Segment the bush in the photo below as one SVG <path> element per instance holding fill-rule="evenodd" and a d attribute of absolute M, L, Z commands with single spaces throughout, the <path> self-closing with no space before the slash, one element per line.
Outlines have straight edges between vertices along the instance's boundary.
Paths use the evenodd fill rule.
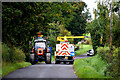
<path fill-rule="evenodd" d="M 120 67 L 120 63 L 119 59 L 120 61 L 119 56 L 120 52 L 119 54 L 120 47 L 118 48 L 113 48 L 112 54 L 112 58 L 111 62 L 108 66 L 106 70 L 106 74 L 108 75 L 116 78 L 120 76 L 120 69 L 119 71 Z M 107 74 L 108 73 L 110 74 Z"/>
<path fill-rule="evenodd" d="M 30 53 L 25 53 L 26 58 L 25 59 L 26 62 L 29 62 L 30 60 Z"/>
<path fill-rule="evenodd" d="M 25 61 L 25 53 L 20 49 L 15 47 L 14 49 L 15 59 L 15 60 L 19 62 L 24 61 Z"/>
<path fill-rule="evenodd" d="M 25 56 L 24 52 L 20 49 L 15 47 L 13 48 L 8 47 L 6 44 L 2 43 L 2 60 L 6 62 L 11 62 L 12 63 L 17 62 L 21 62 L 25 60 Z"/>
<path fill-rule="evenodd" d="M 108 62 L 109 52 L 109 50 L 110 52 L 109 47 L 100 47 L 97 49 L 97 53 L 101 56 L 102 60 L 104 60 Z"/>
<path fill-rule="evenodd" d="M 110 51 L 109 47 L 100 47 L 97 49 L 97 53 L 101 56 L 102 60 L 106 60 L 108 62 L 106 63 L 109 63 L 108 65 L 105 71 L 105 75 L 107 76 L 118 77 L 120 74 L 120 69 L 119 71 L 120 67 L 119 56 L 118 57 L 119 53 L 120 47 L 118 48 L 113 47 L 111 51 L 111 59 L 109 56 L 110 52 Z M 111 60 L 110 64 L 109 62 L 109 60 L 110 58 Z"/>
<path fill-rule="evenodd" d="M 92 43 L 91 38 L 88 38 L 87 43 L 87 44 L 92 45 Z"/>
<path fill-rule="evenodd" d="M 10 56 L 9 58 L 10 54 L 10 49 L 7 45 L 3 44 L 2 45 L 2 60 L 7 62 L 10 61 Z"/>

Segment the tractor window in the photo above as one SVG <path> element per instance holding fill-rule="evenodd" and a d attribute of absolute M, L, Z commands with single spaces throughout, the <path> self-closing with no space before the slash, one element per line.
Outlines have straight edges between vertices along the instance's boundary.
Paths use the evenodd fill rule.
<path fill-rule="evenodd" d="M 39 42 L 35 43 L 35 48 L 41 48 L 45 49 L 45 42 Z"/>

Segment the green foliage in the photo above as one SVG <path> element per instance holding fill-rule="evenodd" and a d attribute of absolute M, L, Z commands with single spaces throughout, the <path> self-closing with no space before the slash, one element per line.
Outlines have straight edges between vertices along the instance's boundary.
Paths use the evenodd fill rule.
<path fill-rule="evenodd" d="M 70 32 L 66 29 L 65 28 L 63 25 L 58 22 L 57 23 L 53 22 L 54 23 L 49 23 L 48 28 L 49 26 L 48 32 L 47 30 L 47 35 L 49 39 L 50 43 L 49 46 L 52 47 L 52 53 L 54 53 L 57 42 L 57 37 L 60 36 L 66 36 L 64 35 L 69 36 L 71 36 L 71 32 Z M 73 40 L 71 39 L 67 40 L 70 41 L 72 44 Z"/>
<path fill-rule="evenodd" d="M 11 72 L 16 70 L 20 68 L 27 67 L 25 66 L 30 66 L 31 64 L 27 62 L 17 63 L 12 63 L 3 61 L 2 64 L 2 76 L 4 76 Z"/>
<path fill-rule="evenodd" d="M 120 55 L 119 53 L 119 49 L 118 49 L 120 46 L 120 38 L 118 36 L 120 33 L 120 27 L 119 29 L 120 21 L 120 15 L 114 12 L 118 12 L 118 5 L 120 2 L 120 1 L 116 2 L 113 2 L 112 7 L 112 23 L 111 21 L 112 27 L 112 46 L 111 51 L 108 46 L 109 46 L 110 42 L 110 15 L 109 17 L 110 11 L 110 7 L 109 9 L 110 5 L 109 0 L 107 0 L 100 2 L 101 1 L 96 2 L 98 3 L 97 6 L 97 10 L 95 10 L 94 14 L 98 16 L 95 16 L 95 20 L 94 20 L 90 23 L 87 24 L 86 31 L 90 32 L 91 34 L 93 48 L 95 51 L 95 53 L 97 53 L 102 56 L 100 57 L 107 62 L 109 62 L 109 63 L 105 72 L 107 76 L 119 77 L 117 76 L 120 75 L 119 67 L 120 65 L 118 55 Z M 100 37 L 103 37 L 103 41 L 101 45 L 100 41 Z M 104 46 L 105 47 L 100 47 L 100 46 Z"/>
<path fill-rule="evenodd" d="M 120 26 L 119 28 L 120 24 L 120 17 L 119 15 L 119 19 L 117 15 L 113 15 L 113 25 L 112 29 L 113 27 L 112 34 L 112 41 L 113 45 L 117 46 L 115 47 L 120 47 L 120 43 L 119 40 L 120 42 L 120 37 L 118 37 L 120 33 Z"/>
<path fill-rule="evenodd" d="M 87 53 L 88 50 L 92 49 L 92 46 L 90 45 L 80 44 L 82 45 L 77 45 L 75 46 L 79 46 L 79 50 L 76 51 L 75 56 L 80 55 L 86 53 Z"/>
<path fill-rule="evenodd" d="M 30 53 L 25 53 L 25 61 L 28 62 L 30 61 Z"/>
<path fill-rule="evenodd" d="M 2 3 L 2 19 L 3 25 L 2 23 L 3 28 L 2 29 L 2 33 L 3 37 L 2 38 L 3 43 L 7 44 L 9 47 L 6 51 L 6 48 L 3 53 L 4 53 L 3 56 L 5 61 L 9 61 L 13 62 L 18 60 L 19 61 L 23 60 L 23 54 L 19 54 L 22 53 L 24 53 L 20 50 L 24 51 L 26 58 L 25 58 L 27 62 L 29 59 L 29 51 L 31 50 L 31 46 L 29 46 L 29 42 L 33 40 L 31 39 L 36 36 L 38 32 L 41 32 L 44 36 L 48 37 L 50 42 L 49 46 L 52 47 L 52 52 L 53 54 L 55 50 L 55 46 L 57 42 L 56 38 L 58 37 L 56 36 L 63 36 L 68 35 L 66 36 L 76 35 L 74 36 L 81 35 L 85 32 L 86 21 L 88 17 L 87 15 L 88 13 L 88 9 L 85 13 L 85 8 L 86 9 L 88 8 L 84 2 L 64 3 L 56 2 L 37 2 L 33 3 L 29 2 L 26 3 L 22 2 L 21 3 L 15 2 L 14 3 L 11 2 L 7 3 Z M 73 43 L 73 39 L 68 39 L 69 42 Z M 19 50 L 18 47 L 22 48 Z M 16 54 L 17 52 L 19 55 L 19 56 Z M 84 13 L 81 12 L 83 12 L 84 10 Z M 5 45 L 4 47 L 6 47 Z M 78 40 L 79 42 L 79 39 Z M 9 57 L 11 58 L 8 58 Z"/>
<path fill-rule="evenodd" d="M 52 48 L 52 53 L 54 53 L 56 44 L 57 42 L 57 36 L 59 35 L 60 31 L 59 25 L 60 26 L 62 26 L 58 23 L 49 23 L 49 27 L 48 34 L 47 35 L 50 42 L 49 46 Z"/>
<path fill-rule="evenodd" d="M 25 60 L 25 55 L 21 49 L 15 47 L 13 48 L 9 48 L 6 44 L 2 43 L 2 60 L 6 62 L 10 62 L 13 63 L 17 62 L 21 62 Z"/>
<path fill-rule="evenodd" d="M 73 1 L 72 6 L 76 9 L 72 10 L 76 13 L 72 16 L 74 16 L 72 20 L 68 25 L 68 26 L 65 27 L 70 31 L 71 31 L 71 34 L 75 36 L 79 36 L 83 34 L 84 32 L 85 34 L 85 31 L 87 20 L 90 16 L 89 15 L 89 14 L 86 3 L 82 2 L 76 3 L 77 2 L 74 3 Z M 74 39 L 74 42 L 75 44 L 80 40 L 82 39 Z M 85 13 L 82 12 L 83 10 L 84 12 Z"/>
<path fill-rule="evenodd" d="M 120 70 L 120 64 L 119 59 L 120 61 L 119 56 L 119 52 L 120 48 L 117 48 L 113 47 L 111 58 L 111 63 L 108 64 L 107 67 L 105 71 L 105 75 L 107 76 L 118 77 L 120 73 L 119 68 Z M 101 47 L 97 49 L 98 54 L 100 55 L 102 60 L 106 61 L 108 63 L 109 61 L 109 55 L 110 51 L 109 47 Z"/>
<path fill-rule="evenodd" d="M 94 20 L 92 23 L 88 23 L 86 29 L 86 31 L 89 31 L 91 35 L 91 37 L 93 48 L 95 52 L 96 55 L 96 51 L 97 47 L 99 47 L 101 45 L 100 40 L 102 34 L 104 34 L 100 31 L 102 30 L 98 23 L 98 20 Z M 103 37 L 103 39 L 104 39 L 104 38 Z"/>
<path fill-rule="evenodd" d="M 12 47 L 14 46 L 18 47 L 19 46 L 23 47 L 21 48 L 24 49 L 24 52 L 28 52 L 29 51 L 28 46 L 29 43 L 28 42 L 31 38 L 31 36 L 35 35 L 37 32 L 39 28 L 39 27 L 42 28 L 38 25 L 38 16 L 37 18 L 36 14 L 39 14 L 35 11 L 39 9 L 37 8 L 36 7 L 36 3 L 19 3 L 15 2 L 17 3 L 3 3 L 2 8 L 3 8 L 2 11 L 3 14 L 2 17 L 3 15 L 2 19 L 4 28 L 3 26 L 2 30 L 3 38 L 2 36 L 3 42 Z M 36 10 L 33 9 L 36 8 Z"/>
<path fill-rule="evenodd" d="M 75 60 L 74 65 L 73 64 L 75 71 L 75 72 L 79 78 L 106 78 L 104 75 L 104 70 L 106 69 L 107 63 L 101 59 L 99 55 L 96 55 L 96 56 L 88 58 L 80 59 Z"/>
<path fill-rule="evenodd" d="M 92 42 L 90 37 L 88 40 L 87 38 L 87 44 L 92 45 Z"/>
<path fill-rule="evenodd" d="M 108 67 L 107 68 L 106 72 L 110 74 L 106 74 L 109 75 L 110 75 L 116 78 L 119 77 L 120 73 L 120 69 L 119 71 L 120 67 L 120 60 L 119 55 L 120 57 L 119 51 L 120 53 L 120 47 L 118 48 L 114 48 L 112 52 L 112 60 Z"/>
<path fill-rule="evenodd" d="M 55 61 L 55 57 L 56 56 L 52 55 L 52 60 L 50 61 Z"/>
<path fill-rule="evenodd" d="M 108 48 L 110 47 L 100 47 L 97 49 L 97 53 L 100 55 L 101 55 L 102 60 L 106 60 L 104 61 L 108 62 L 110 49 Z"/>
<path fill-rule="evenodd" d="M 29 41 L 31 41 L 33 37 L 37 35 L 37 32 L 41 31 L 44 36 L 46 36 L 50 33 L 45 31 L 50 31 L 49 28 L 49 23 L 54 23 L 54 21 L 56 25 L 58 21 L 63 27 L 64 25 L 64 33 L 62 33 L 62 35 L 67 31 L 66 35 L 67 33 L 69 36 L 69 31 L 71 31 L 71 29 L 69 29 L 69 23 L 73 20 L 74 22 L 73 17 L 75 20 L 75 16 L 77 19 L 77 13 L 82 14 L 82 12 L 84 9 L 85 3 L 82 2 L 78 3 L 79 2 L 74 3 L 75 4 L 79 5 L 80 6 L 75 6 L 74 7 L 73 3 L 60 3 L 59 2 L 55 3 L 54 2 L 50 2 L 42 3 L 44 2 L 30 3 L 31 2 L 24 3 L 20 3 L 14 2 L 16 3 L 3 3 L 2 6 L 2 20 L 4 28 L 3 26 L 2 30 L 3 38 L 2 38 L 4 43 L 11 47 L 15 46 L 16 47 L 20 46 L 24 51 L 26 53 L 30 52 L 29 51 Z M 83 19 L 83 15 L 82 15 L 78 17 L 83 21 L 80 25 L 79 25 L 75 27 L 81 26 L 83 27 L 78 30 L 82 29 L 82 30 L 78 32 L 80 32 L 84 30 L 84 26 L 82 24 L 84 23 L 85 25 L 86 21 L 86 19 L 82 20 Z M 58 33 L 55 33 L 53 34 L 58 35 Z M 58 26 L 56 26 L 54 27 L 58 28 Z M 70 40 L 71 42 L 74 40 Z M 76 21 L 77 25 L 79 22 L 77 23 Z M 73 15 L 75 14 L 76 16 Z"/>
<path fill-rule="evenodd" d="M 98 2 L 97 7 L 97 9 L 94 13 L 98 16 L 96 16 L 97 18 L 90 23 L 87 24 L 86 31 L 90 32 L 91 34 L 92 41 L 93 47 L 95 51 L 96 54 L 96 51 L 97 47 L 102 46 L 109 45 L 110 35 L 110 19 L 109 15 L 110 11 L 109 6 L 110 5 L 109 1 L 105 0 L 107 1 Z M 117 15 L 113 12 L 112 17 L 113 15 L 113 19 L 112 28 L 113 28 L 112 35 L 112 42 L 115 46 L 119 46 L 119 42 L 120 38 L 119 40 L 118 35 L 120 31 L 118 26 L 119 24 L 119 19 Z M 100 38 L 103 37 L 102 43 L 100 42 Z M 113 8 L 115 7 L 113 4 Z M 106 5 L 107 4 L 109 5 Z"/>

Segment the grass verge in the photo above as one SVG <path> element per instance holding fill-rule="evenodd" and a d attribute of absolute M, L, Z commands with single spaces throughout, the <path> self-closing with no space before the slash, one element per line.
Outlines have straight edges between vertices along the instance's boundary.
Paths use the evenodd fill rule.
<path fill-rule="evenodd" d="M 4 62 L 2 62 L 2 77 L 13 71 L 18 70 L 16 69 L 22 68 L 28 66 L 32 65 L 28 62 L 16 63 L 12 64 L 14 63 Z"/>
<path fill-rule="evenodd" d="M 79 79 L 80 78 L 108 78 L 104 76 L 104 70 L 106 69 L 107 63 L 101 59 L 99 55 L 95 55 L 97 56 L 82 59 L 79 59 L 75 60 L 74 65 L 73 64 L 75 72 Z"/>
<path fill-rule="evenodd" d="M 81 44 L 82 45 L 77 44 L 76 46 L 79 46 L 79 50 L 76 51 L 75 56 L 80 55 L 86 53 L 87 53 L 88 50 L 93 49 L 92 46 L 93 45 Z"/>
<path fill-rule="evenodd" d="M 52 59 L 51 62 L 54 61 L 55 61 L 55 57 L 56 56 L 52 55 Z"/>

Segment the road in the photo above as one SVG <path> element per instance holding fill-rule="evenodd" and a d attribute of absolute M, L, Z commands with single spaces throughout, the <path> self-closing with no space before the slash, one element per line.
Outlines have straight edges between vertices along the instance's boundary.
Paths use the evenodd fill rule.
<path fill-rule="evenodd" d="M 87 53 L 83 54 L 82 54 L 75 57 L 75 59 L 78 59 L 90 57 L 92 56 L 87 56 Z"/>
<path fill-rule="evenodd" d="M 2 78 L 77 78 L 77 77 L 74 71 L 73 66 L 73 65 L 66 63 L 68 64 L 62 64 L 64 63 L 59 64 L 55 64 L 54 60 L 52 63 L 53 64 L 49 64 L 41 63 L 33 65 L 23 68 L 17 70 L 12 72 Z M 85 58 L 89 56 L 86 56 L 86 54 L 84 54 L 80 56 L 76 56 L 75 59 Z"/>

